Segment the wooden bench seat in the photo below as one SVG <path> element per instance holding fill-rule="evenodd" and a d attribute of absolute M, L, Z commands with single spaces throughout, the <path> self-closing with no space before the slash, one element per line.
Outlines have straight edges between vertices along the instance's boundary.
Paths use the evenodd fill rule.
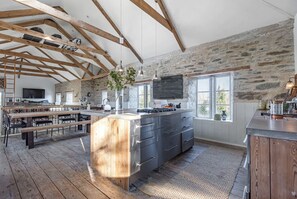
<path fill-rule="evenodd" d="M 53 125 L 41 126 L 30 127 L 22 128 L 20 130 L 21 133 L 27 133 L 37 131 L 46 130 L 56 128 L 62 128 L 75 125 L 81 125 L 90 124 L 91 122 L 90 120 L 86 120 L 86 121 L 75 122 L 69 123 L 57 124 Z"/>

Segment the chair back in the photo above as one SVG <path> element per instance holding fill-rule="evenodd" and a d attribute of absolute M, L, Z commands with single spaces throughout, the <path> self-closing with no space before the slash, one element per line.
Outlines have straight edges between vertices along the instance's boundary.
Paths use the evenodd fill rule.
<path fill-rule="evenodd" d="M 8 128 L 10 127 L 10 122 L 11 122 L 9 117 L 7 113 L 5 111 L 3 115 L 4 115 L 4 126 Z"/>

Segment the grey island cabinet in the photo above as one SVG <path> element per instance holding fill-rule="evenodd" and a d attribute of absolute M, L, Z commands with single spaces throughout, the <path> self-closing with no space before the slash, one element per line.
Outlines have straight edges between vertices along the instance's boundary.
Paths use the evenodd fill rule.
<path fill-rule="evenodd" d="M 267 116 L 261 116 L 261 112 L 257 111 L 248 125 L 246 129 L 247 135 L 246 141 L 247 147 L 247 152 L 246 167 L 248 170 L 248 179 L 249 183 L 246 189 L 246 197 L 253 199 L 280 199 L 280 198 L 284 199 L 297 198 L 297 120 L 293 118 L 278 120 L 274 120 Z"/>
<path fill-rule="evenodd" d="M 194 144 L 193 116 L 191 110 L 179 110 L 170 112 L 152 113 L 138 113 L 136 111 L 128 110 L 117 114 L 111 113 L 106 113 L 98 111 L 86 111 L 81 114 L 91 115 L 91 164 L 92 168 L 98 171 L 102 176 L 110 178 L 117 184 L 123 188 L 129 190 L 130 185 L 140 178 L 145 176 L 154 170 L 158 168 L 167 161 L 173 158 L 183 152 L 191 148 Z"/>

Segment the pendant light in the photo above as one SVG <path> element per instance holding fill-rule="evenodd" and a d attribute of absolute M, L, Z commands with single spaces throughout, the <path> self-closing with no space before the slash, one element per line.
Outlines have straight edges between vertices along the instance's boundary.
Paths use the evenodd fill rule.
<path fill-rule="evenodd" d="M 143 25 L 142 14 L 142 10 L 140 11 L 141 13 L 141 55 L 143 55 Z M 143 65 L 144 64 L 141 64 L 140 69 L 138 73 L 138 76 L 143 77 L 144 76 Z"/>
<path fill-rule="evenodd" d="M 155 21 L 155 52 L 156 64 L 157 62 L 157 21 Z M 156 68 L 153 78 L 153 80 L 157 80 L 158 78 L 157 70 Z M 157 7 L 157 0 L 155 3 L 155 11 Z"/>
<path fill-rule="evenodd" d="M 120 41 L 119 41 L 121 46 L 120 47 L 120 53 L 121 59 L 120 63 L 117 68 L 117 71 L 122 72 L 124 71 L 122 61 L 122 53 L 123 55 L 122 49 L 124 41 L 124 38 L 121 34 L 120 37 Z M 123 7 L 123 3 L 122 1 L 124 0 L 121 0 L 120 3 L 120 16 L 121 30 L 123 33 L 123 15 L 122 17 L 123 13 L 122 14 Z"/>

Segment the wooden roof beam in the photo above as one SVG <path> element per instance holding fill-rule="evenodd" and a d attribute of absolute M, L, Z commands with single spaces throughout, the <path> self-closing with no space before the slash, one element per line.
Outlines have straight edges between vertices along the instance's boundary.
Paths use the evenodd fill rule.
<path fill-rule="evenodd" d="M 31 63 L 33 62 L 29 63 L 20 61 L 13 60 L 15 59 L 0 58 L 0 61 L 3 62 L 14 64 L 29 66 L 43 68 L 48 69 L 52 69 L 62 71 L 66 71 L 66 69 L 57 67 L 50 66 L 46 65 L 46 66 L 39 64 Z"/>
<path fill-rule="evenodd" d="M 63 55 L 75 64 L 81 69 L 85 72 L 92 77 L 95 75 L 92 73 L 80 63 L 74 58 L 72 56 L 65 54 Z"/>
<path fill-rule="evenodd" d="M 32 41 L 26 40 L 21 38 L 15 37 L 0 33 L 0 38 L 5 39 L 8 41 L 14 42 L 27 45 L 30 46 L 42 48 L 48 50 L 54 51 L 59 53 L 63 53 L 73 55 L 79 57 L 90 59 L 94 60 L 94 56 L 81 53 L 75 52 L 68 50 L 59 48 L 44 44 L 39 43 Z"/>
<path fill-rule="evenodd" d="M 24 34 L 26 34 L 44 39 L 48 41 L 51 41 L 56 43 L 75 47 L 81 50 L 84 50 L 104 55 L 105 53 L 105 51 L 100 51 L 96 49 L 92 48 L 82 45 L 78 45 L 74 43 L 69 41 L 65 41 L 61 39 L 48 35 L 31 30 L 26 28 L 2 21 L 0 19 L 0 27 L 10 30 L 20 32 Z"/>
<path fill-rule="evenodd" d="M 165 5 L 163 1 L 161 0 L 155 0 L 156 4 L 157 2 L 159 6 L 160 7 L 162 12 L 165 17 L 165 18 L 161 15 L 153 8 L 147 3 L 143 0 L 129 0 L 132 2 L 142 10 L 150 16 L 157 21 L 171 32 L 172 32 L 174 36 L 177 41 L 179 46 L 183 53 L 185 50 L 185 48 L 175 28 L 169 15 Z"/>
<path fill-rule="evenodd" d="M 80 20 L 78 20 L 71 16 L 57 9 L 40 2 L 35 0 L 14 0 L 12 1 L 17 2 L 29 7 L 33 8 L 49 15 L 69 23 L 75 26 L 77 26 L 88 31 L 93 33 L 104 38 L 114 42 L 120 44 L 120 39 L 117 37 L 92 25 Z M 127 46 L 124 44 L 123 44 L 123 45 Z"/>
<path fill-rule="evenodd" d="M 159 7 L 160 7 L 163 14 L 167 20 L 171 28 L 171 32 L 172 32 L 179 45 L 179 46 L 183 53 L 185 50 L 185 48 L 183 42 L 181 40 L 179 35 L 178 34 L 169 14 L 165 5 L 163 1 L 164 0 L 156 0 L 159 5 Z"/>
<path fill-rule="evenodd" d="M 23 53 L 8 51 L 9 50 L 4 50 L 0 49 L 0 54 L 11 56 L 14 56 L 24 58 L 31 59 L 39 61 L 39 60 L 42 61 L 51 63 L 64 65 L 74 67 L 79 67 L 76 64 L 62 61 L 54 60 L 56 59 L 51 59 L 43 57 L 36 56 L 32 55 L 28 55 Z"/>
<path fill-rule="evenodd" d="M 78 79 L 82 79 L 80 77 L 71 71 L 69 70 L 64 66 L 60 64 L 58 65 L 64 69 L 64 70 L 68 72 L 72 75 Z M 39 48 L 35 48 L 42 53 L 44 55 L 50 59 L 53 59 L 51 56 L 41 49 Z"/>
<path fill-rule="evenodd" d="M 0 14 L 0 19 L 16 18 L 30 16 L 43 15 L 44 13 L 44 12 L 34 9 L 24 9 L 22 10 L 17 10 L 1 11 Z M 57 6 L 52 7 L 59 10 L 61 8 Z"/>
<path fill-rule="evenodd" d="M 40 72 L 41 73 L 45 73 L 49 74 L 58 75 L 58 73 L 49 71 L 42 71 L 34 69 L 22 68 L 16 67 L 16 70 L 31 72 L 35 72 L 36 73 Z M 6 69 L 10 70 L 14 70 L 14 67 L 12 66 L 7 66 L 6 65 Z M 0 65 L 0 68 L 3 69 L 5 68 L 5 66 L 2 65 L 4 64 Z"/>
<path fill-rule="evenodd" d="M 9 71 L 5 71 L 7 74 L 12 74 L 21 75 L 30 76 L 45 77 L 51 78 L 52 77 L 48 75 L 38 74 L 29 73 L 19 72 Z M 4 73 L 4 71 L 5 70 L 0 70 L 0 73 Z"/>
<path fill-rule="evenodd" d="M 91 63 L 89 63 L 87 67 L 87 69 L 88 71 L 91 65 Z M 86 73 L 85 71 L 82 77 L 82 79 L 84 79 L 86 75 Z"/>

